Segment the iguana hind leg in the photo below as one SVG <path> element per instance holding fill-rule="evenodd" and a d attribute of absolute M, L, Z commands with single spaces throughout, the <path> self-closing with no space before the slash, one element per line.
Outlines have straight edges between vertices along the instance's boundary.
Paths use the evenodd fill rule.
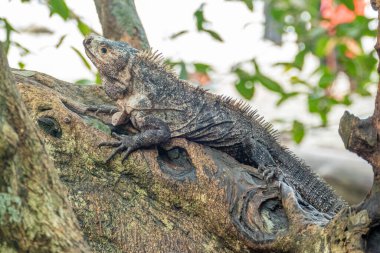
<path fill-rule="evenodd" d="M 167 124 L 161 120 L 150 116 L 148 116 L 138 121 L 137 126 L 140 131 L 140 133 L 133 135 L 120 135 L 112 132 L 112 136 L 116 138 L 119 141 L 111 142 L 103 142 L 99 144 L 99 147 L 105 146 L 114 147 L 116 148 L 106 160 L 106 162 L 110 161 L 113 157 L 119 153 L 124 153 L 123 161 L 128 157 L 130 153 L 140 148 L 144 147 L 148 147 L 160 144 L 168 141 L 171 137 L 170 130 Z"/>
<path fill-rule="evenodd" d="M 252 138 L 250 138 L 244 143 L 245 147 L 245 151 L 251 164 L 250 165 L 256 166 L 262 173 L 265 180 L 270 181 L 275 178 L 280 179 L 281 177 L 281 172 L 273 158 L 266 147 L 262 143 Z"/>

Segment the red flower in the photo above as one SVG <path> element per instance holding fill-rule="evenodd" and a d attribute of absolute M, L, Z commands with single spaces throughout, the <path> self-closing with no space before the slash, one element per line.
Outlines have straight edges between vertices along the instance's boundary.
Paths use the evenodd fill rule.
<path fill-rule="evenodd" d="M 322 18 L 325 20 L 321 22 L 322 26 L 327 29 L 330 34 L 335 34 L 335 27 L 340 24 L 352 22 L 357 16 L 364 16 L 365 0 L 354 0 L 354 10 L 348 9 L 344 4 L 340 4 L 336 5 L 333 0 L 321 0 L 321 7 L 320 9 Z"/>

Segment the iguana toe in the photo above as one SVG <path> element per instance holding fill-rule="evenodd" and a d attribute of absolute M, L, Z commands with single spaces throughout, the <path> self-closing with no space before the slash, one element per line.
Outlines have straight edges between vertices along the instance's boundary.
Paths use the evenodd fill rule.
<path fill-rule="evenodd" d="M 136 150 L 136 145 L 135 140 L 132 136 L 124 135 L 120 135 L 116 133 L 113 132 L 112 135 L 114 138 L 118 139 L 118 141 L 112 142 L 102 142 L 98 144 L 98 147 L 114 147 L 116 148 L 111 154 L 105 161 L 107 163 L 114 158 L 117 154 L 122 153 L 125 151 L 122 161 L 123 162 L 128 158 L 129 154 L 135 150 Z"/>
<path fill-rule="evenodd" d="M 275 166 L 271 166 L 259 165 L 258 168 L 266 182 L 270 182 L 274 180 L 276 177 L 276 170 L 277 170 Z"/>
<path fill-rule="evenodd" d="M 111 154 L 105 161 L 105 163 L 107 163 L 114 158 L 116 154 L 121 153 L 125 150 L 125 147 L 122 145 L 119 146 L 119 147 L 114 150 Z"/>
<path fill-rule="evenodd" d="M 121 142 L 120 141 L 118 142 L 110 142 L 106 141 L 108 142 L 102 142 L 98 144 L 98 148 L 105 147 L 116 147 L 120 146 Z"/>

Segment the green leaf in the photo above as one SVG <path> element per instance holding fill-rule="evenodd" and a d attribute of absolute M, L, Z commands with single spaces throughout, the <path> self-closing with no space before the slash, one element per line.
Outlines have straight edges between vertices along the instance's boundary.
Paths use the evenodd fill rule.
<path fill-rule="evenodd" d="M 186 65 L 182 60 L 178 65 L 180 66 L 180 70 L 179 77 L 180 79 L 187 80 L 188 78 L 188 73 Z"/>
<path fill-rule="evenodd" d="M 315 52 L 314 52 L 316 56 L 321 57 L 325 56 L 326 54 L 326 47 L 330 39 L 328 39 L 330 38 L 325 36 L 318 39 L 315 45 Z"/>
<path fill-rule="evenodd" d="M 212 30 L 204 28 L 205 23 L 206 24 L 209 24 L 209 21 L 206 20 L 204 16 L 204 10 L 205 3 L 202 3 L 198 9 L 194 12 L 194 16 L 196 20 L 196 26 L 198 31 L 201 32 L 203 32 L 202 31 L 207 33 L 213 38 L 218 41 L 223 42 L 223 40 L 220 35 L 216 32 Z"/>
<path fill-rule="evenodd" d="M 270 10 L 271 15 L 277 22 L 282 23 L 284 22 L 284 18 L 287 14 L 286 13 L 287 10 L 282 8 L 276 8 L 276 6 L 272 6 L 272 8 Z"/>
<path fill-rule="evenodd" d="M 296 120 L 295 121 L 294 119 L 292 128 L 291 132 L 292 134 L 292 138 L 298 145 L 303 140 L 305 133 L 305 129 L 304 124 Z"/>
<path fill-rule="evenodd" d="M 260 83 L 267 89 L 277 93 L 283 94 L 285 93 L 283 89 L 279 83 L 273 80 L 268 77 L 261 74 L 256 74 L 255 76 Z"/>
<path fill-rule="evenodd" d="M 319 113 L 322 123 L 322 126 L 326 127 L 327 125 L 328 119 L 327 114 L 328 116 L 328 113 L 324 111 L 322 111 L 320 112 Z"/>
<path fill-rule="evenodd" d="M 210 35 L 211 35 L 211 37 L 220 42 L 223 42 L 223 40 L 220 35 L 216 32 L 212 30 L 206 29 L 202 29 L 202 30 Z"/>
<path fill-rule="evenodd" d="M 246 71 L 239 67 L 234 67 L 236 68 L 232 68 L 234 69 L 231 71 L 237 75 L 239 79 L 241 79 L 245 81 L 249 80 L 254 81 L 253 76 L 252 76 Z"/>
<path fill-rule="evenodd" d="M 196 72 L 201 73 L 207 74 L 209 72 L 213 70 L 212 66 L 208 64 L 202 63 L 193 63 Z"/>
<path fill-rule="evenodd" d="M 336 0 L 338 4 L 339 3 L 344 4 L 348 9 L 353 10 L 355 9 L 354 0 Z"/>
<path fill-rule="evenodd" d="M 79 50 L 74 47 L 71 47 L 80 58 L 88 70 L 91 70 L 91 65 L 89 63 Z"/>
<path fill-rule="evenodd" d="M 194 16 L 196 19 L 196 26 L 198 31 L 204 30 L 203 29 L 203 24 L 208 22 L 204 17 L 204 13 L 203 9 L 205 5 L 205 3 L 202 3 L 195 12 L 194 15 Z"/>
<path fill-rule="evenodd" d="M 287 93 L 281 94 L 281 98 L 276 102 L 276 106 L 279 106 L 289 99 L 289 98 L 299 95 L 299 92 L 289 92 L 291 93 Z"/>
<path fill-rule="evenodd" d="M 327 116 L 330 111 L 332 106 L 337 104 L 337 101 L 331 98 L 324 96 L 314 94 L 310 94 L 308 97 L 308 103 L 309 111 L 312 113 L 318 113 L 322 121 L 323 126 L 327 126 L 327 120 L 328 120 Z"/>
<path fill-rule="evenodd" d="M 332 73 L 325 71 L 327 72 L 324 72 L 320 78 L 319 82 L 318 83 L 319 87 L 321 87 L 321 88 L 325 89 L 331 85 L 335 80 L 335 75 L 332 74 Z"/>
<path fill-rule="evenodd" d="M 13 41 L 12 44 L 18 48 L 21 52 L 20 53 L 21 56 L 25 56 L 29 54 L 30 54 L 30 50 L 19 43 L 15 41 Z"/>
<path fill-rule="evenodd" d="M 300 53 L 299 51 L 295 57 L 294 62 L 294 67 L 295 67 L 300 70 L 302 70 L 304 62 L 305 57 L 307 52 L 307 50 L 301 50 Z"/>
<path fill-rule="evenodd" d="M 62 19 L 67 20 L 69 16 L 70 12 L 64 0 L 49 0 L 48 3 L 50 9 L 51 15 L 55 13 L 62 17 Z"/>
<path fill-rule="evenodd" d="M 280 62 L 273 64 L 274 67 L 281 66 L 284 68 L 284 72 L 287 72 L 293 69 L 293 65 L 294 67 L 293 63 L 285 62 Z"/>
<path fill-rule="evenodd" d="M 183 35 L 188 33 L 190 31 L 186 30 L 181 30 L 183 31 L 180 31 L 171 35 L 169 38 L 172 39 L 172 40 L 177 38 Z"/>
<path fill-rule="evenodd" d="M 321 37 L 324 37 L 326 34 L 326 29 L 322 27 L 318 26 L 316 27 L 312 27 L 308 33 L 308 36 L 311 38 L 309 39 L 313 41 Z M 318 13 L 319 15 L 319 10 Z"/>
<path fill-rule="evenodd" d="M 88 79 L 79 79 L 81 80 L 77 80 L 76 79 L 75 84 L 85 85 L 88 85 L 93 84 L 93 81 L 92 81 Z"/>
<path fill-rule="evenodd" d="M 24 69 L 25 67 L 25 63 L 24 63 L 20 61 L 19 63 L 18 61 L 18 65 L 20 69 Z"/>
<path fill-rule="evenodd" d="M 6 53 L 8 53 L 11 43 L 11 36 L 12 32 L 17 32 L 14 28 L 8 21 L 8 20 L 4 18 L 0 18 L 0 22 L 1 20 L 4 24 L 4 27 L 6 32 L 6 36 L 4 44 L 4 48 Z"/>
<path fill-rule="evenodd" d="M 83 119 L 86 124 L 99 130 L 109 135 L 111 134 L 111 131 L 109 126 L 108 126 L 104 123 L 98 119 L 97 118 L 85 117 Z"/>
<path fill-rule="evenodd" d="M 340 24 L 336 28 L 336 35 L 340 37 L 350 37 L 356 40 L 356 41 L 360 41 L 361 38 L 365 36 L 369 36 L 373 37 L 373 32 L 370 28 L 369 24 L 373 19 L 363 16 L 356 16 L 355 20 L 353 22 Z"/>
<path fill-rule="evenodd" d="M 285 93 L 281 85 L 272 79 L 262 74 L 258 65 L 255 59 L 252 59 L 251 62 L 253 65 L 256 73 L 254 76 L 255 79 L 259 82 L 266 88 L 272 91 L 278 93 L 283 94 Z"/>
<path fill-rule="evenodd" d="M 291 76 L 290 80 L 291 84 L 296 85 L 296 84 L 300 84 L 310 88 L 312 86 L 304 80 L 301 79 L 297 76 Z"/>
<path fill-rule="evenodd" d="M 251 12 L 252 11 L 254 10 L 253 0 L 242 0 L 243 2 Z"/>
<path fill-rule="evenodd" d="M 259 74 L 261 74 L 261 72 L 258 64 L 257 63 L 256 59 L 254 57 L 251 61 L 251 63 L 252 63 L 256 73 Z"/>
<path fill-rule="evenodd" d="M 79 31 L 80 31 L 83 36 L 85 36 L 89 35 L 92 31 L 92 29 L 86 24 L 79 19 L 77 19 L 77 27 Z"/>
<path fill-rule="evenodd" d="M 308 98 L 308 106 L 309 112 L 314 113 L 318 113 L 320 110 L 319 106 L 321 98 L 316 96 L 314 96 L 311 94 Z"/>
<path fill-rule="evenodd" d="M 345 95 L 342 101 L 340 102 L 343 104 L 347 106 L 351 105 L 352 103 L 352 101 L 349 95 Z"/>
<path fill-rule="evenodd" d="M 249 100 L 254 96 L 255 90 L 254 84 L 253 82 L 249 80 L 239 79 L 235 84 L 235 86 L 238 91 L 244 98 Z"/>

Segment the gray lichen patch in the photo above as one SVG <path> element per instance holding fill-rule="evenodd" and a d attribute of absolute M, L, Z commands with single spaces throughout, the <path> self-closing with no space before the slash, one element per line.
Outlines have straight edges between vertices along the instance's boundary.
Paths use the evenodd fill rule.
<path fill-rule="evenodd" d="M 9 225 L 13 223 L 17 223 L 21 222 L 22 217 L 21 212 L 21 202 L 22 204 L 21 198 L 15 195 L 7 193 L 0 193 L 0 225 Z"/>

